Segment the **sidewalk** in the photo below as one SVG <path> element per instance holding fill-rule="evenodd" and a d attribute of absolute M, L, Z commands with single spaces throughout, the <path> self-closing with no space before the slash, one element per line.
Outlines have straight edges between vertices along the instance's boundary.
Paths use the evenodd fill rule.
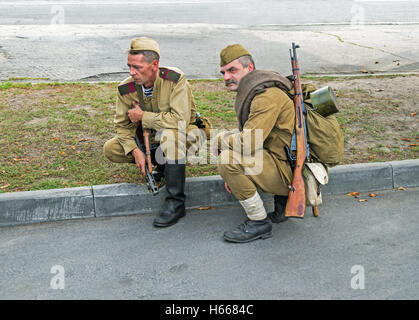
<path fill-rule="evenodd" d="M 139 186 L 135 184 L 115 184 L 63 189 L 9 193 L 0 194 L 0 227 L 51 221 L 118 216 L 152 213 L 158 212 L 165 196 L 165 189 L 164 187 L 156 197 L 150 194 L 145 186 Z M 323 195 L 332 195 L 345 194 L 351 192 L 375 192 L 381 190 L 388 190 L 400 187 L 419 187 L 419 159 L 410 160 L 338 166 L 330 169 L 330 177 L 329 182 L 323 189 Z M 237 200 L 224 190 L 224 184 L 220 176 L 207 176 L 209 177 L 188 178 L 186 183 L 187 209 L 194 209 L 207 206 L 218 207 L 237 204 Z M 267 205 L 272 201 L 272 195 L 262 194 L 262 198 L 266 201 Z"/>
<path fill-rule="evenodd" d="M 288 219 L 285 223 L 273 224 L 272 238 L 241 244 L 230 243 L 223 240 L 223 233 L 235 227 L 245 219 L 244 210 L 237 205 L 218 207 L 214 210 L 188 210 L 186 216 L 175 225 L 168 228 L 155 228 L 152 224 L 156 213 L 116 217 L 72 220 L 0 228 L 0 299 L 77 299 L 180 300 L 176 302 L 168 301 L 167 306 L 174 304 L 184 305 L 190 300 L 261 300 L 386 299 L 419 299 L 419 259 L 417 244 L 419 240 L 418 187 L 404 190 L 385 190 L 377 192 L 377 197 L 369 198 L 368 192 L 359 194 L 369 199 L 366 203 L 345 195 L 325 195 L 319 217 L 315 218 L 307 211 L 305 219 Z M 206 319 L 204 312 L 199 319 Z M 152 318 L 169 319 L 164 316 Z M 219 305 L 228 303 L 220 301 Z"/>

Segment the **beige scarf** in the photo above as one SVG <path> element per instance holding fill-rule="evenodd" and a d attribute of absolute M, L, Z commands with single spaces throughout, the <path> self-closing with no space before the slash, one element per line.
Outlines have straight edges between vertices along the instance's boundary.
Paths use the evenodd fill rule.
<path fill-rule="evenodd" d="M 256 95 L 266 91 L 266 88 L 277 87 L 283 90 L 287 93 L 293 88 L 292 82 L 275 71 L 263 70 L 255 70 L 250 72 L 241 79 L 237 92 L 236 103 L 235 101 L 234 108 L 236 111 L 237 119 L 239 122 L 239 130 L 242 131 L 245 123 L 249 117 L 250 109 L 250 105 L 253 99 Z"/>
<path fill-rule="evenodd" d="M 289 79 L 282 76 L 278 73 L 274 71 L 262 70 L 254 70 L 241 79 L 239 86 L 234 108 L 235 108 L 239 126 L 239 130 L 242 131 L 243 127 L 249 116 L 251 103 L 254 97 L 258 94 L 265 92 L 267 88 L 273 87 L 277 87 L 287 93 L 293 88 L 293 83 Z"/>

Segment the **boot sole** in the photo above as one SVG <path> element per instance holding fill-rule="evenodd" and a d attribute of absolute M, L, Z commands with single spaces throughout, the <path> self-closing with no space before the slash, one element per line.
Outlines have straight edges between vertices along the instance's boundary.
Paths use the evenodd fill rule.
<path fill-rule="evenodd" d="M 165 223 L 153 222 L 153 225 L 157 227 L 168 227 L 173 225 L 177 223 L 179 220 L 180 219 L 186 215 L 186 212 L 181 215 L 175 220 L 174 221 L 169 223 Z"/>
<path fill-rule="evenodd" d="M 240 240 L 229 238 L 225 236 L 224 237 L 225 240 L 230 242 L 241 243 L 245 243 L 253 241 L 258 239 L 262 239 L 264 240 L 268 238 L 272 237 L 272 232 L 269 232 L 264 234 L 258 235 L 252 238 L 244 240 Z"/>

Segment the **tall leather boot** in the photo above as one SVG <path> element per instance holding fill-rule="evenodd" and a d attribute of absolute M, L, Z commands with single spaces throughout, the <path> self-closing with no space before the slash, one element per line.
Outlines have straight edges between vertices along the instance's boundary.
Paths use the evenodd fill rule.
<path fill-rule="evenodd" d="M 152 173 L 156 182 L 159 183 L 159 188 L 163 186 L 164 185 L 165 171 L 165 165 L 163 164 L 164 165 L 157 164 L 157 165 L 153 171 Z"/>
<path fill-rule="evenodd" d="M 185 187 L 185 171 L 186 165 L 176 162 L 175 164 L 167 163 L 165 165 L 164 171 L 166 186 L 166 188 L 168 195 L 165 200 L 164 207 L 163 211 L 159 215 L 153 222 L 154 226 L 161 227 L 167 227 L 175 224 L 181 217 L 185 216 L 185 195 L 184 191 Z"/>
<path fill-rule="evenodd" d="M 274 223 L 280 223 L 285 221 L 288 219 L 285 215 L 285 210 L 288 197 L 289 196 L 274 195 L 274 211 L 269 213 L 268 214 L 269 219 Z"/>

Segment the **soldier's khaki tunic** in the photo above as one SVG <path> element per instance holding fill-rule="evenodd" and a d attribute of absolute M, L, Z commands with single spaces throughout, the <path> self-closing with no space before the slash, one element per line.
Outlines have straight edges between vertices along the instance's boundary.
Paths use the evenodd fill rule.
<path fill-rule="evenodd" d="M 153 129 L 151 132 L 150 143 L 161 143 L 162 148 L 167 158 L 171 160 L 183 158 L 185 156 L 183 148 L 178 147 L 178 141 L 186 141 L 184 138 L 178 139 L 178 128 L 183 126 L 187 133 L 198 128 L 191 123 L 195 123 L 196 109 L 190 85 L 187 80 L 183 72 L 177 68 L 171 67 L 169 68 L 160 68 L 154 84 L 152 97 L 148 97 L 144 94 L 141 86 L 136 86 L 136 90 L 131 90 L 135 86 L 133 78 L 129 77 L 120 83 L 119 87 L 130 88 L 129 92 L 122 94 L 118 91 L 116 107 L 116 113 L 114 121 L 116 132 L 116 136 L 112 139 L 106 142 L 104 146 L 104 153 L 112 162 L 134 162 L 131 152 L 136 148 L 136 143 L 134 139 L 137 128 L 137 124 L 130 121 L 126 111 L 132 108 L 132 101 L 139 102 L 137 90 L 142 94 L 144 105 L 139 103 L 144 112 L 142 120 L 142 128 Z M 166 70 L 176 77 L 169 77 L 165 78 Z M 158 130 L 164 131 L 162 135 L 155 135 Z"/>
<path fill-rule="evenodd" d="M 288 195 L 288 186 L 292 179 L 292 171 L 287 161 L 284 146 L 290 146 L 295 120 L 295 114 L 293 102 L 280 88 L 273 87 L 256 96 L 251 103 L 249 116 L 243 127 L 243 130 L 219 137 L 218 144 L 221 151 L 218 162 L 219 171 L 224 180 L 229 186 L 234 196 L 241 201 L 253 197 L 258 188 L 265 192 L 280 195 Z M 245 148 L 249 148 L 250 157 L 256 160 L 249 164 L 249 158 L 244 159 L 241 153 L 233 152 L 238 145 Z M 258 150 L 255 141 L 257 129 L 262 129 L 261 134 L 263 148 Z"/>

